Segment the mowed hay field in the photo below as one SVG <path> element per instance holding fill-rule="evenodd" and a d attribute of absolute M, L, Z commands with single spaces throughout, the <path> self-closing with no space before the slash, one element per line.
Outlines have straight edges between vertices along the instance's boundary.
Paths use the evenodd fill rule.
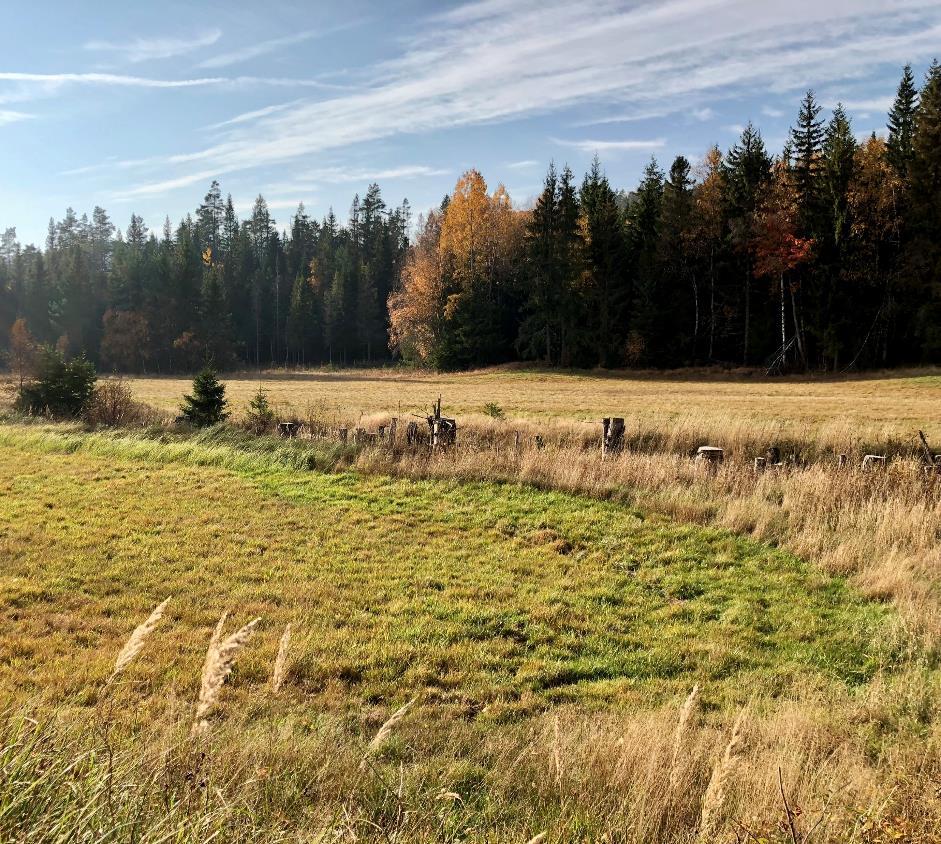
<path fill-rule="evenodd" d="M 939 488 L 903 450 L 915 428 L 935 436 L 940 385 L 936 374 L 840 382 L 662 381 L 640 378 L 490 371 L 449 377 L 369 372 L 263 376 L 272 396 L 313 417 L 374 424 L 389 414 L 425 409 L 440 391 L 460 424 L 458 449 L 441 455 L 251 435 L 224 427 L 199 434 L 167 428 L 108 430 L 8 418 L 0 430 L 0 840 L 208 841 L 691 842 L 929 842 L 941 840 L 941 682 L 938 614 L 941 499 Z M 258 617 L 208 715 L 208 730 L 191 735 L 207 646 L 224 611 L 224 636 Z M 618 411 L 648 432 L 662 425 L 670 434 L 602 464 L 583 422 Z M 837 472 L 826 455 L 862 426 L 897 455 L 885 473 Z M 794 445 L 821 457 L 811 465 L 754 476 L 746 452 L 787 421 Z M 733 446 L 728 463 L 714 474 L 697 468 L 686 452 L 697 437 L 726 431 Z M 118 654 L 136 626 L 167 596 L 166 611 L 128 666 L 109 682 Z M 171 410 L 189 381 L 133 379 L 134 397 Z M 786 420 L 805 390 L 844 410 Z M 256 375 L 225 379 L 236 411 L 259 386 Z M 513 429 L 548 433 L 544 447 L 510 448 Z M 649 389 L 642 423 L 624 403 Z M 904 409 L 895 416 L 880 396 L 895 390 Z M 506 421 L 481 416 L 487 402 L 501 405 Z"/>
<path fill-rule="evenodd" d="M 538 372 L 508 367 L 464 373 L 444 374 L 388 370 L 234 373 L 225 377 L 234 410 L 241 411 L 261 384 L 269 393 L 271 401 L 302 415 L 309 407 L 320 415 L 354 422 L 360 415 L 425 413 L 440 393 L 447 414 L 466 417 L 483 413 L 488 402 L 498 405 L 508 418 L 550 421 L 600 422 L 603 416 L 624 416 L 637 425 L 675 424 L 677 420 L 690 419 L 719 437 L 744 425 L 759 425 L 786 438 L 862 439 L 867 440 L 910 439 L 914 429 L 922 428 L 941 442 L 941 374 L 937 370 L 841 378 L 771 378 L 710 374 L 657 374 Z M 133 377 L 132 384 L 136 398 L 168 411 L 175 411 L 190 386 L 189 379 Z"/>

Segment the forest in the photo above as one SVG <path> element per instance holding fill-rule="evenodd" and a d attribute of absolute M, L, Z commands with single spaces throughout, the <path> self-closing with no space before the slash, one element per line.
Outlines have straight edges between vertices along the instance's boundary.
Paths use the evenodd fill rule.
<path fill-rule="evenodd" d="M 45 246 L 21 245 L 12 227 L 0 239 L 0 348 L 14 371 L 37 345 L 56 346 L 65 356 L 84 354 L 100 368 L 125 372 L 191 371 L 209 359 L 218 367 L 343 365 L 400 361 L 445 370 L 522 360 L 563 367 L 676 367 L 712 365 L 763 367 L 770 372 L 842 371 L 941 361 L 941 67 L 935 60 L 921 85 L 906 66 L 883 135 L 859 139 L 841 105 L 827 115 L 811 90 L 803 99 L 785 148 L 775 155 L 751 122 L 727 152 L 714 147 L 695 165 L 681 155 L 665 170 L 651 159 L 638 186 L 628 192 L 611 184 L 597 157 L 579 184 L 569 167 L 549 166 L 542 191 L 529 208 L 518 208 L 501 185 L 491 191 L 480 172 L 468 170 L 439 205 L 413 222 L 407 201 L 390 208 L 376 183 L 354 199 L 345 225 L 331 212 L 318 222 L 300 206 L 287 227 L 280 230 L 261 195 L 244 221 L 215 180 L 194 214 L 155 233 L 135 214 L 122 232 L 103 208 L 50 221 Z"/>

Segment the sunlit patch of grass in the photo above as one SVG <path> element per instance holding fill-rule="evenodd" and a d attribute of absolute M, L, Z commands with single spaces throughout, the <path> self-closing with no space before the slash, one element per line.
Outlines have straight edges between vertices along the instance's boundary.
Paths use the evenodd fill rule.
<path fill-rule="evenodd" d="M 169 643 L 149 658 L 172 677 L 195 677 L 204 631 L 225 607 L 264 617 L 264 630 L 279 630 L 289 622 L 308 634 L 308 648 L 292 679 L 307 693 L 319 694 L 339 683 L 356 702 L 391 699 L 404 688 L 420 689 L 444 702 L 459 699 L 475 708 L 539 706 L 553 700 L 612 701 L 674 694 L 699 680 L 715 698 L 741 699 L 745 690 L 781 694 L 799 677 L 858 684 L 892 656 L 879 645 L 890 612 L 858 598 L 842 582 L 815 572 L 792 556 L 719 530 L 678 525 L 664 518 L 641 518 L 616 504 L 510 484 L 472 483 L 302 472 L 216 444 L 171 444 L 161 463 L 151 459 L 161 442 L 97 437 L 83 450 L 66 436 L 45 432 L 42 440 L 4 429 L 0 546 L 8 562 L 2 615 L 15 623 L 0 634 L 0 680 L 7 689 L 40 690 L 54 696 L 78 695 L 88 679 L 68 670 L 78 658 L 103 677 L 130 619 L 168 593 L 179 596 L 168 611 L 175 618 Z M 244 671 L 260 673 L 269 645 Z M 16 653 L 29 653 L 32 668 L 24 677 Z"/>

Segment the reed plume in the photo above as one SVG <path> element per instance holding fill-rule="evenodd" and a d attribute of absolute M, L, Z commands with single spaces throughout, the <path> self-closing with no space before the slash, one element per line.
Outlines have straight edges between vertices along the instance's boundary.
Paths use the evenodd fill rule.
<path fill-rule="evenodd" d="M 106 683 L 110 684 L 118 674 L 125 670 L 138 655 L 143 647 L 147 638 L 162 618 L 165 610 L 170 600 L 169 596 L 157 606 L 146 620 L 135 629 L 119 653 L 115 662 L 114 668 Z"/>
<path fill-rule="evenodd" d="M 382 725 L 368 746 L 363 761 L 364 766 L 367 758 L 379 750 L 388 738 L 395 726 L 402 720 L 409 710 L 417 700 L 417 695 L 392 714 Z"/>
<path fill-rule="evenodd" d="M 231 671 L 239 653 L 251 637 L 261 618 L 256 618 L 228 637 L 222 640 L 222 632 L 227 613 L 223 614 L 212 635 L 202 671 L 201 687 L 191 735 L 208 731 L 209 723 L 206 716 L 215 704 L 225 680 Z"/>
<path fill-rule="evenodd" d="M 671 791 L 675 789 L 679 776 L 679 769 L 678 764 L 684 738 L 690 721 L 698 705 L 699 687 L 697 682 L 686 699 L 680 711 L 675 734 L 669 781 L 669 786 Z"/>
<path fill-rule="evenodd" d="M 287 658 L 291 637 L 291 624 L 287 624 L 280 640 L 278 652 L 274 664 L 272 676 L 272 689 L 273 693 L 277 694 L 283 685 L 287 669 Z"/>
<path fill-rule="evenodd" d="M 729 741 L 722 756 L 715 766 L 702 802 L 699 839 L 705 841 L 712 834 L 719 818 L 719 813 L 724 803 L 726 786 L 737 764 L 741 740 L 741 730 L 747 706 L 740 712 L 734 724 Z"/>

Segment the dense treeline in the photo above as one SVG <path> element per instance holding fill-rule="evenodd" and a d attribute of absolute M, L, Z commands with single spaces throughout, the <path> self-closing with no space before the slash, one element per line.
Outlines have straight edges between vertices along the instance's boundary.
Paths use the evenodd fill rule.
<path fill-rule="evenodd" d="M 750 123 L 726 154 L 713 147 L 696 168 L 680 155 L 665 173 L 653 159 L 634 192 L 612 188 L 597 159 L 579 185 L 569 169 L 550 166 L 542 192 L 531 211 L 516 210 L 502 186 L 491 194 L 480 172 L 466 172 L 439 207 L 420 219 L 410 246 L 408 203 L 389 211 L 374 184 L 342 227 L 331 213 L 319 224 L 299 208 L 288 232 L 278 233 L 261 196 L 248 219 L 240 222 L 214 182 L 198 212 L 158 238 L 135 216 L 122 236 L 98 207 L 90 221 L 71 212 L 50 227 L 45 250 L 18 247 L 13 229 L 4 234 L 0 266 L 0 341 L 15 353 L 32 339 L 78 351 L 116 369 L 190 369 L 209 357 L 225 365 L 341 363 L 400 358 L 436 367 L 457 368 L 524 358 L 562 366 L 680 366 L 719 362 L 787 369 L 839 370 L 941 360 L 941 67 L 934 62 L 919 93 L 911 68 L 905 68 L 884 136 L 858 141 L 841 106 L 825 119 L 812 91 L 805 95 L 785 149 L 775 158 Z"/>
<path fill-rule="evenodd" d="M 25 332 L 35 343 L 56 345 L 67 354 L 84 352 L 104 366 L 124 371 L 194 369 L 209 357 L 219 366 L 314 363 L 329 360 L 340 363 L 388 357 L 385 303 L 399 274 L 406 250 L 409 215 L 407 203 L 389 212 L 376 185 L 371 186 L 362 201 L 355 198 L 347 225 L 342 227 L 332 212 L 320 222 L 311 219 L 300 206 L 288 232 L 278 233 L 264 198 L 258 196 L 249 219 L 238 221 L 231 197 L 224 201 L 217 181 L 213 183 L 201 206 L 173 230 L 168 219 L 159 238 L 134 214 L 125 234 L 117 231 L 104 210 L 95 207 L 90 220 L 69 210 L 61 221 L 50 221 L 45 250 L 17 246 L 13 229 L 5 232 L 0 261 L 0 327 L 13 329 L 0 340 L 15 349 L 24 345 Z"/>

